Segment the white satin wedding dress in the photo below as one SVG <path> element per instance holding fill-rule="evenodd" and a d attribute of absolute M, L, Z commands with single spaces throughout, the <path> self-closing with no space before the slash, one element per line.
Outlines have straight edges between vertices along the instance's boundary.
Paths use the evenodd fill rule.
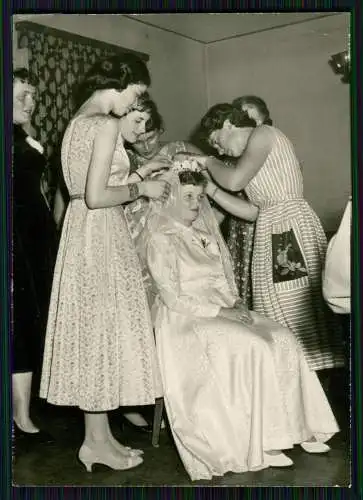
<path fill-rule="evenodd" d="M 146 254 L 149 270 L 157 287 L 158 295 L 153 307 L 158 357 L 161 370 L 166 409 L 175 443 L 185 467 L 192 480 L 205 479 L 224 474 L 228 471 L 239 472 L 258 470 L 267 467 L 264 457 L 264 450 L 289 448 L 314 436 L 319 441 L 325 442 L 339 430 L 323 390 L 314 371 L 310 370 L 293 334 L 286 328 L 251 311 L 253 322 L 252 326 L 216 317 L 221 307 L 232 307 L 237 298 L 228 283 L 220 251 L 220 245 L 213 236 L 193 227 L 187 227 L 171 219 L 164 218 L 158 229 L 149 235 Z"/>

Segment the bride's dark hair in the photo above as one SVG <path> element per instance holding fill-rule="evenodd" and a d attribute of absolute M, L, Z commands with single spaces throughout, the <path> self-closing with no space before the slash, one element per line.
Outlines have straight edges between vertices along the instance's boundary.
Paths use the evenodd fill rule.
<path fill-rule="evenodd" d="M 207 182 L 206 178 L 202 175 L 202 173 L 190 170 L 187 170 L 183 171 L 178 174 L 179 180 L 181 185 L 190 185 L 201 186 L 205 187 L 207 183 Z"/>

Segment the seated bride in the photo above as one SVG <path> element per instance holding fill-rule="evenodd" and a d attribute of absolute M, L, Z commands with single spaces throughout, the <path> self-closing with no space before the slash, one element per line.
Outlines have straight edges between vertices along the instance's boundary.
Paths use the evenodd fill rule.
<path fill-rule="evenodd" d="M 292 460 L 281 451 L 299 444 L 306 452 L 323 453 L 330 449 L 325 443 L 339 430 L 336 421 L 315 372 L 311 371 L 293 334 L 286 328 L 245 308 L 237 295 L 230 257 L 205 192 L 206 180 L 192 161 L 176 162 L 163 177 L 171 183 L 172 191 L 167 204 L 151 203 L 144 228 L 138 241 L 140 255 L 144 258 L 156 287 L 156 298 L 152 306 L 158 355 L 163 382 L 165 405 L 172 433 L 181 458 L 188 473 L 192 480 L 207 479 L 230 472 L 254 471 L 275 466 L 279 467 L 292 465 Z M 251 213 L 251 205 L 244 201 L 247 218 Z"/>

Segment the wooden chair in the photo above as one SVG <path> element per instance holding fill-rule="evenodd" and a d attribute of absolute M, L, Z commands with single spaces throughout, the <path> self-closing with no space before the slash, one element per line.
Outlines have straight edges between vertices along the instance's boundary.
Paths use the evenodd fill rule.
<path fill-rule="evenodd" d="M 161 397 L 156 399 L 155 404 L 154 416 L 153 421 L 152 442 L 152 446 L 157 447 L 159 447 L 159 441 L 160 433 L 162 422 L 164 407 L 164 399 L 165 398 Z"/>

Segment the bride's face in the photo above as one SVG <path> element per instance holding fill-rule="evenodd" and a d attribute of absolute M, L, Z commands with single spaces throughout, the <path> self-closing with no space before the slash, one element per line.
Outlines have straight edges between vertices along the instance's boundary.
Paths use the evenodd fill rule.
<path fill-rule="evenodd" d="M 181 185 L 176 202 L 175 209 L 175 214 L 177 217 L 184 225 L 189 226 L 198 218 L 201 202 L 205 195 L 203 186 L 186 184 L 188 185 Z"/>

